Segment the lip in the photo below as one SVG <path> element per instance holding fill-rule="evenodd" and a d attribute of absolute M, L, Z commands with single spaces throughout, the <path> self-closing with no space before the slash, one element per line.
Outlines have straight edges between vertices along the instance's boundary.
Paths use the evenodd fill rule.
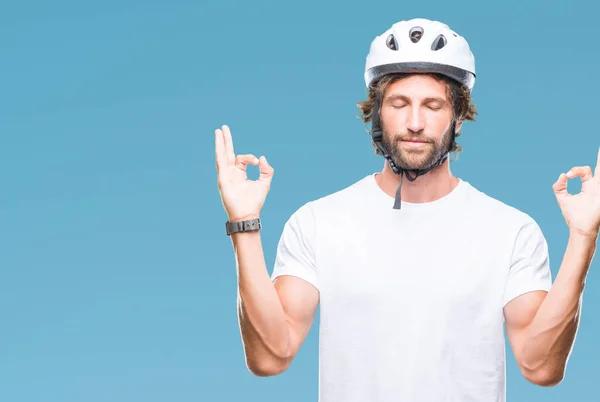
<path fill-rule="evenodd" d="M 408 148 L 411 149 L 420 149 L 425 148 L 428 144 L 429 143 L 424 141 L 410 140 L 404 140 L 400 142 L 404 144 L 403 146 Z"/>

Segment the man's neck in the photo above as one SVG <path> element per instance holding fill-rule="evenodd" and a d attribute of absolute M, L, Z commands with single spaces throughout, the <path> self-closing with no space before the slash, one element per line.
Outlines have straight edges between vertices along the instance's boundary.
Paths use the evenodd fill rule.
<path fill-rule="evenodd" d="M 449 194 L 458 185 L 459 181 L 458 177 L 453 176 L 450 170 L 448 160 L 445 163 L 438 167 L 421 176 L 418 176 L 416 180 L 412 182 L 407 179 L 405 174 L 402 180 L 401 200 L 406 202 L 417 203 L 431 202 L 441 198 Z M 384 166 L 381 172 L 377 173 L 375 177 L 377 184 L 384 192 L 394 198 L 400 181 L 400 176 L 395 174 L 391 169 L 386 160 Z"/>

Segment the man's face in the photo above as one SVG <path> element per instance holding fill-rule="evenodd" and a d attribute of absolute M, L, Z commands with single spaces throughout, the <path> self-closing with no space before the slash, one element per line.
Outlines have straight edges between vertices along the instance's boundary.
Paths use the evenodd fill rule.
<path fill-rule="evenodd" d="M 449 147 L 452 139 L 452 122 L 453 112 L 452 105 L 446 94 L 446 84 L 430 76 L 422 74 L 418 74 L 407 77 L 388 86 L 381 105 L 381 118 L 380 122 L 383 133 L 382 142 L 396 165 L 408 169 L 424 169 L 437 161 Z M 457 125 L 457 132 L 461 126 Z"/>

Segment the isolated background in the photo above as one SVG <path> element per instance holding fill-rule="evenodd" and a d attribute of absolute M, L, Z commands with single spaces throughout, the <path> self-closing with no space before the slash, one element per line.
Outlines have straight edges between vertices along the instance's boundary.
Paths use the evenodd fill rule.
<path fill-rule="evenodd" d="M 229 123 L 238 153 L 265 154 L 277 172 L 263 212 L 263 239 L 269 271 L 284 221 L 303 203 L 342 188 L 384 166 L 374 154 L 355 104 L 364 98 L 363 67 L 371 40 L 398 20 L 422 16 L 443 21 L 468 39 L 476 56 L 478 78 L 473 95 L 480 113 L 477 123 L 467 124 L 459 141 L 465 150 L 452 165 L 453 172 L 487 193 L 532 215 L 539 223 L 548 239 L 554 276 L 566 245 L 567 230 L 550 188 L 558 175 L 574 165 L 594 164 L 600 140 L 597 124 L 598 64 L 596 6 L 584 1 L 555 2 L 529 1 L 480 2 L 316 1 L 98 1 L 5 1 L 0 8 L 0 107 L 0 401 L 13 402 L 241 401 L 317 401 L 317 324 L 288 372 L 273 378 L 255 378 L 245 368 L 236 316 L 236 278 L 232 248 L 224 230 L 225 217 L 217 190 L 214 157 L 214 128 Z M 558 388 L 545 389 L 528 384 L 521 376 L 508 350 L 508 401 L 592 401 L 597 386 L 596 362 L 600 360 L 600 265 L 596 258 L 587 283 L 581 327 L 565 381 Z M 577 192 L 581 185 L 575 180 L 569 188 Z"/>

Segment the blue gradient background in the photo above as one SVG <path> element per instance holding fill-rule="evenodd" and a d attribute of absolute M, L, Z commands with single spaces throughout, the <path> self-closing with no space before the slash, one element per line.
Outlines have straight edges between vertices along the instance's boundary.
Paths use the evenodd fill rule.
<path fill-rule="evenodd" d="M 382 167 L 382 160 L 375 156 L 355 105 L 364 97 L 363 66 L 371 40 L 398 20 L 421 16 L 444 21 L 469 40 L 477 58 L 478 80 L 473 94 L 480 113 L 477 123 L 467 124 L 459 140 L 465 150 L 452 165 L 453 172 L 487 193 L 534 216 L 548 238 L 554 276 L 561 261 L 568 233 L 550 187 L 559 174 L 574 165 L 594 164 L 600 138 L 597 127 L 597 5 L 582 1 L 556 2 L 527 1 L 332 2 L 130 1 L 77 2 L 73 1 L 4 1 L 0 13 L 0 85 L 0 402 L 317 401 L 317 323 L 290 369 L 280 377 L 254 378 L 245 367 L 236 317 L 236 278 L 232 247 L 224 231 L 225 217 L 217 190 L 214 157 L 214 128 L 229 123 L 238 153 L 265 154 L 277 171 L 263 213 L 263 237 L 268 267 L 272 267 L 276 244 L 287 217 L 303 203 L 342 188 Z M 565 381 L 554 389 L 539 388 L 522 379 L 508 350 L 508 401 L 592 401 L 598 386 L 595 363 L 600 359 L 600 303 L 599 262 L 594 260 L 584 297 L 583 319 Z M 574 180 L 569 189 L 578 192 L 580 184 Z"/>

